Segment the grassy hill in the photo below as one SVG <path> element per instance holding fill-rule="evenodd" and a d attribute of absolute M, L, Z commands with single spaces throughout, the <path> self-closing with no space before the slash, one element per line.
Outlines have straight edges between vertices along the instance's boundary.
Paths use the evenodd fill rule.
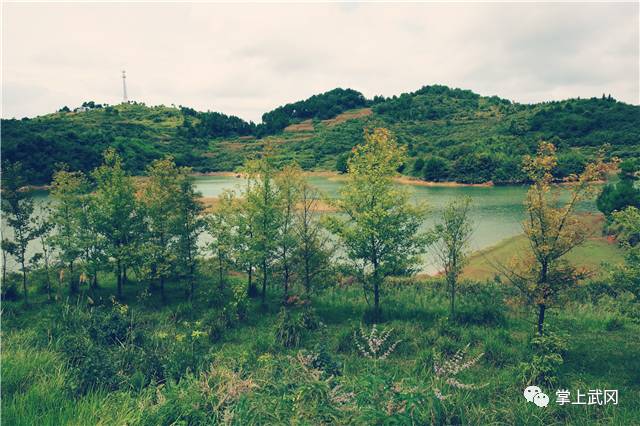
<path fill-rule="evenodd" d="M 515 103 L 496 97 L 484 97 L 470 91 L 439 86 L 426 86 L 416 91 L 388 98 L 378 97 L 368 101 L 357 91 L 337 89 L 265 113 L 260 125 L 216 112 L 200 112 L 184 107 L 148 106 L 138 103 L 94 107 L 82 112 L 64 111 L 23 120 L 2 120 L 2 155 L 5 160 L 22 162 L 30 181 L 34 183 L 48 182 L 58 162 L 68 163 L 72 169 L 89 170 L 99 164 L 102 150 L 113 145 L 123 154 L 128 170 L 139 174 L 150 160 L 171 154 L 179 164 L 190 166 L 200 172 L 233 170 L 241 166 L 245 159 L 271 146 L 281 161 L 295 160 L 305 169 L 334 170 L 344 166 L 344 159 L 354 145 L 361 142 L 364 129 L 380 126 L 389 127 L 406 148 L 410 158 L 402 173 L 427 179 L 473 183 L 491 181 L 502 183 L 521 181 L 520 164 L 522 155 L 533 152 L 540 139 L 552 140 L 560 151 L 557 175 L 561 177 L 580 170 L 589 157 L 605 144 L 611 145 L 608 154 L 628 158 L 640 157 L 640 107 L 619 102 L 609 97 L 569 100 L 528 105 Z"/>

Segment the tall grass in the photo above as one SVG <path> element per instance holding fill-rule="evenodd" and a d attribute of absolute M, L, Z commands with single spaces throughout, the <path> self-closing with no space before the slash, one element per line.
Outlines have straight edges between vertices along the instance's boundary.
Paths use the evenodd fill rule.
<path fill-rule="evenodd" d="M 555 312 L 548 320 L 568 335 L 568 352 L 558 373 L 558 387 L 583 391 L 593 388 L 620 389 L 620 403 L 616 406 L 559 406 L 554 403 L 555 389 L 546 389 L 553 402 L 544 409 L 524 401 L 520 365 L 531 360 L 529 339 L 535 329 L 525 311 L 511 309 L 504 301 L 510 294 L 494 284 L 471 284 L 460 286 L 460 316 L 449 319 L 446 294 L 436 281 L 387 286 L 383 299 L 383 328 L 393 328 L 392 342 L 401 341 L 385 359 L 364 358 L 354 343 L 354 333 L 362 327 L 369 329 L 367 304 L 359 287 L 330 288 L 313 296 L 310 302 L 320 323 L 308 328 L 297 322 L 298 343 L 289 347 L 277 339 L 281 295 L 274 290 L 265 309 L 255 300 L 249 301 L 247 316 L 240 319 L 228 310 L 232 294 L 216 295 L 216 286 L 200 286 L 194 304 L 179 303 L 180 288 L 174 289 L 176 301 L 164 306 L 156 296 L 138 299 L 134 285 L 126 287 L 128 306 L 126 316 L 114 315 L 108 296 L 114 286 L 108 279 L 89 304 L 85 295 L 75 300 L 48 303 L 34 295 L 31 308 L 16 302 L 4 302 L 2 365 L 2 422 L 11 425 L 296 424 L 572 424 L 633 425 L 640 419 L 640 341 L 640 326 L 603 306 L 577 302 L 569 309 Z M 487 384 L 479 389 L 447 389 L 448 398 L 440 401 L 434 391 L 434 364 L 468 346 L 472 356 L 484 353 L 475 365 L 456 377 L 462 383 Z M 118 377 L 107 391 L 99 382 L 85 390 L 77 384 L 91 372 L 77 370 L 81 365 L 112 366 Z M 83 364 L 66 344 L 87 341 L 102 356 L 97 363 Z M 291 307 L 291 321 L 302 321 L 306 307 Z M 608 325 L 612 317 L 619 318 L 620 325 Z"/>

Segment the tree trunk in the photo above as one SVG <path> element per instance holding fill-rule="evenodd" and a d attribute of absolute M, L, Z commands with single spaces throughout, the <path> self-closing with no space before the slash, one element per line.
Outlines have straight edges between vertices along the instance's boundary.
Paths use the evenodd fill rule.
<path fill-rule="evenodd" d="M 375 322 L 378 322 L 380 318 L 379 301 L 379 285 L 377 277 L 374 277 L 374 316 Z"/>
<path fill-rule="evenodd" d="M 2 253 L 2 283 L 4 284 L 6 283 L 7 263 L 7 254 L 5 250 L 3 248 Z"/>
<path fill-rule="evenodd" d="M 50 301 L 52 297 L 51 296 L 51 286 L 49 270 L 48 264 L 48 260 L 45 260 L 45 265 L 44 263 L 45 271 L 45 280 L 47 291 L 48 300 Z"/>
<path fill-rule="evenodd" d="M 455 285 L 456 283 L 454 278 L 450 278 L 450 284 L 449 282 L 450 290 L 450 314 L 451 318 L 452 322 L 455 317 Z"/>
<path fill-rule="evenodd" d="M 190 262 L 189 273 L 189 280 L 190 288 L 189 297 L 189 301 L 192 302 L 194 298 L 195 288 L 194 275 L 195 271 L 194 270 L 194 266 L 193 262 Z"/>
<path fill-rule="evenodd" d="M 122 299 L 122 270 L 120 260 L 118 260 L 117 263 L 117 269 L 116 273 L 117 277 L 117 295 L 119 299 Z"/>
<path fill-rule="evenodd" d="M 25 304 L 28 304 L 27 283 L 27 279 L 25 265 L 24 260 L 24 256 L 22 257 L 21 263 L 23 279 L 23 286 L 24 300 Z"/>
<path fill-rule="evenodd" d="M 69 267 L 70 274 L 69 275 L 69 286 L 70 294 L 77 294 L 79 290 L 79 287 L 77 282 L 75 279 L 74 269 L 73 262 L 70 262 Z"/>
<path fill-rule="evenodd" d="M 379 297 L 380 296 L 379 285 L 378 256 L 374 250 L 373 253 L 373 270 L 374 292 L 374 319 L 376 323 L 380 320 Z"/>
<path fill-rule="evenodd" d="M 537 329 L 540 336 L 542 336 L 543 332 L 543 327 L 546 307 L 546 303 L 539 303 L 539 309 Z M 547 283 L 548 267 L 548 263 L 543 263 L 541 269 L 540 278 L 537 285 L 542 285 Z M 542 300 L 544 302 L 546 299 L 546 295 L 544 292 Z"/>
<path fill-rule="evenodd" d="M 262 266 L 263 275 L 262 284 L 262 304 L 265 305 L 266 303 L 266 296 L 267 276 L 267 270 L 266 259 L 263 259 Z"/>
<path fill-rule="evenodd" d="M 224 290 L 224 277 L 223 264 L 223 260 L 221 256 L 218 256 L 219 264 L 219 288 L 221 292 Z"/>
<path fill-rule="evenodd" d="M 288 299 L 289 283 L 289 269 L 287 264 L 285 261 L 284 272 L 284 290 L 283 301 L 285 304 Z"/>
<path fill-rule="evenodd" d="M 545 314 L 546 306 L 545 304 L 539 304 L 538 324 L 537 325 L 538 334 L 541 336 L 543 335 L 543 326 Z"/>
<path fill-rule="evenodd" d="M 310 280 L 310 272 L 309 257 L 308 252 L 307 254 L 305 250 L 304 260 L 305 264 L 305 272 L 304 283 L 307 294 L 309 294 L 311 289 L 310 286 L 311 285 Z"/>
<path fill-rule="evenodd" d="M 248 272 L 248 276 L 247 293 L 248 297 L 252 298 L 256 296 L 257 292 L 257 290 L 253 282 L 253 265 L 249 265 Z"/>

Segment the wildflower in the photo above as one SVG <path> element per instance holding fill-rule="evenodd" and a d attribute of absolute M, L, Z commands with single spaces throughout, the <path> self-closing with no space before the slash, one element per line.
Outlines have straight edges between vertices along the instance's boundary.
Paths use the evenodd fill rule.
<path fill-rule="evenodd" d="M 386 329 L 379 333 L 375 324 L 373 325 L 370 333 L 366 334 L 362 327 L 360 330 L 360 340 L 354 331 L 354 341 L 357 348 L 361 355 L 371 359 L 379 360 L 380 359 L 386 359 L 395 349 L 402 340 L 398 340 L 391 344 L 387 342 L 393 329 L 393 328 Z M 359 341 L 364 340 L 364 345 Z"/>
<path fill-rule="evenodd" d="M 192 339 L 193 338 L 197 338 L 202 337 L 207 335 L 207 333 L 203 331 L 197 330 L 193 330 L 191 334 Z"/>
<path fill-rule="evenodd" d="M 465 358 L 470 345 L 467 345 L 466 347 L 458 351 L 451 357 L 445 360 L 441 363 L 434 361 L 434 371 L 436 379 L 456 389 L 469 390 L 475 390 L 486 386 L 487 384 L 480 385 L 468 384 L 459 381 L 455 376 L 461 372 L 474 366 L 484 354 L 482 353 L 465 361 Z M 442 401 L 446 398 L 438 387 L 434 387 L 434 393 L 437 398 Z"/>

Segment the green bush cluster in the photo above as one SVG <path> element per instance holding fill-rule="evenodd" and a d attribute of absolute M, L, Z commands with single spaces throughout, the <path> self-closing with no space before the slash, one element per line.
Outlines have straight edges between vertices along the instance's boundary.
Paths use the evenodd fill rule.
<path fill-rule="evenodd" d="M 521 374 L 524 384 L 543 384 L 549 386 L 553 386 L 557 384 L 559 379 L 558 375 L 568 349 L 568 345 L 567 338 L 559 333 L 549 330 L 543 335 L 536 335 L 531 338 L 528 345 L 532 355 L 530 360 L 520 364 Z"/>

